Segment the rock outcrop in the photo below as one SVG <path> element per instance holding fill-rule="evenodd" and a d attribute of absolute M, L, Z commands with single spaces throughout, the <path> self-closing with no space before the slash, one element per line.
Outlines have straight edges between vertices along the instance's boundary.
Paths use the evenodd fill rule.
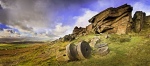
<path fill-rule="evenodd" d="M 130 29 L 131 29 L 131 21 L 132 23 L 131 14 L 133 8 L 129 5 L 125 4 L 121 6 L 120 7 L 114 8 L 111 7 L 101 12 L 90 19 L 89 22 L 91 23 L 92 27 L 91 33 L 92 32 L 97 33 L 99 33 L 97 34 L 106 32 L 110 33 L 125 34 L 130 31 L 127 30 Z"/>
<path fill-rule="evenodd" d="M 145 22 L 143 27 L 145 28 L 149 28 L 150 26 L 150 15 L 145 17 Z"/>
<path fill-rule="evenodd" d="M 134 13 L 133 21 L 133 25 L 132 23 L 133 27 L 133 31 L 139 33 L 143 27 L 145 22 L 146 14 L 144 12 L 140 11 L 136 11 L 135 15 Z"/>
<path fill-rule="evenodd" d="M 145 21 L 147 25 L 150 25 L 150 15 L 148 16 L 146 16 Z"/>
<path fill-rule="evenodd" d="M 141 11 L 136 11 L 133 17 L 132 30 L 137 33 L 138 33 L 145 29 L 150 27 L 150 15 L 148 16 L 146 16 L 146 13 Z"/>
<path fill-rule="evenodd" d="M 72 34 L 73 34 L 77 36 L 77 35 L 82 36 L 86 34 L 86 29 L 81 27 L 77 27 L 77 25 L 74 29 Z"/>
<path fill-rule="evenodd" d="M 103 11 L 92 17 L 89 21 L 90 24 L 85 28 L 79 27 L 76 26 L 73 31 L 72 34 L 67 35 L 60 39 L 58 40 L 65 41 L 71 41 L 75 39 L 80 36 L 84 36 L 92 33 L 97 34 L 106 33 L 110 34 L 111 33 L 120 34 L 118 35 L 122 34 L 126 34 L 132 31 L 136 32 L 137 33 L 138 33 L 143 29 L 148 26 L 150 27 L 150 16 L 146 16 L 146 14 L 145 13 L 141 11 L 137 11 L 134 15 L 132 19 L 132 12 L 133 8 L 129 5 L 127 4 L 125 4 L 116 8 L 111 7 L 106 9 L 106 10 Z"/>

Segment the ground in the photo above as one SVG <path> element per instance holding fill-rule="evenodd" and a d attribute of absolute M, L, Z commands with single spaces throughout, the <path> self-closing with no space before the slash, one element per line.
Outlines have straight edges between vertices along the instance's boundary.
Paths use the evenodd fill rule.
<path fill-rule="evenodd" d="M 80 37 L 70 42 L 57 42 L 53 44 L 48 42 L 39 44 L 40 43 L 30 44 L 0 44 L 0 66 L 78 66 L 76 65 L 85 66 L 150 66 L 150 54 L 149 56 L 150 50 L 150 33 L 149 29 L 146 29 L 139 33 L 134 33 L 132 32 L 126 35 L 122 35 L 110 34 L 110 37 L 106 39 L 106 37 L 105 39 L 106 34 L 96 35 L 92 34 L 85 36 Z M 56 59 L 57 57 L 65 52 L 65 48 L 69 43 L 73 43 L 77 44 L 80 41 L 84 40 L 88 42 L 93 38 L 96 36 L 101 38 L 101 43 L 107 43 L 110 49 L 110 53 L 105 56 L 101 56 L 95 53 L 93 48 L 91 56 L 87 59 L 75 61 L 70 61 L 66 62 L 60 61 L 56 61 L 59 59 Z M 64 60 L 64 58 L 61 59 Z"/>

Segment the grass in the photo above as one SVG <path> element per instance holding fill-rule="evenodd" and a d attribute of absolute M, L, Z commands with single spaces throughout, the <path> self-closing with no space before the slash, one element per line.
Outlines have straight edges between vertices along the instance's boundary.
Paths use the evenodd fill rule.
<path fill-rule="evenodd" d="M 149 56 L 150 50 L 150 41 L 148 37 L 146 36 L 150 34 L 150 31 L 146 30 L 144 30 L 144 31 L 138 34 L 136 33 L 131 33 L 127 35 L 120 35 L 112 34 L 111 33 L 110 38 L 105 39 L 106 34 L 98 35 L 97 36 L 92 34 L 85 36 L 79 37 L 78 39 L 74 40 L 71 42 L 57 42 L 54 44 L 49 43 L 39 44 L 0 44 L 0 65 L 9 66 L 13 65 L 18 66 L 58 66 L 78 66 L 76 65 L 83 66 L 150 66 L 150 54 Z M 67 62 L 63 62 L 61 61 L 69 59 L 63 56 L 65 53 L 65 47 L 70 43 L 74 43 L 76 44 L 81 41 L 84 40 L 88 42 L 95 37 L 99 37 L 101 41 L 100 43 L 107 43 L 109 47 L 110 51 L 110 53 L 109 54 L 105 56 L 101 56 L 94 52 L 94 49 L 90 58 L 88 59 L 76 61 Z M 57 60 L 62 60 L 60 61 Z M 8 50 L 5 50 L 6 49 Z"/>
<path fill-rule="evenodd" d="M 7 50 L 11 49 L 11 50 L 20 48 L 24 48 L 33 46 L 33 44 L 0 44 L 0 50 Z"/>

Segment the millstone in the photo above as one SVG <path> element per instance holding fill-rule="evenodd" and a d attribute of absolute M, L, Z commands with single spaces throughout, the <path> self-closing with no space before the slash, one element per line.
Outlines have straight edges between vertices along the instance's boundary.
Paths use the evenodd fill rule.
<path fill-rule="evenodd" d="M 110 50 L 109 49 L 107 45 L 106 47 L 104 47 L 98 48 L 98 53 L 103 56 L 108 54 Z"/>
<path fill-rule="evenodd" d="M 84 41 L 80 42 L 77 46 L 78 58 L 79 59 L 84 59 L 89 57 L 91 52 L 91 48 L 89 44 L 90 43 L 85 42 L 87 41 Z"/>
<path fill-rule="evenodd" d="M 100 48 L 108 46 L 108 44 L 99 44 L 99 43 L 95 45 L 95 48 Z"/>
<path fill-rule="evenodd" d="M 66 50 L 67 56 L 68 56 L 70 60 L 77 60 L 77 55 L 76 46 L 74 44 L 70 44 L 66 46 Z"/>

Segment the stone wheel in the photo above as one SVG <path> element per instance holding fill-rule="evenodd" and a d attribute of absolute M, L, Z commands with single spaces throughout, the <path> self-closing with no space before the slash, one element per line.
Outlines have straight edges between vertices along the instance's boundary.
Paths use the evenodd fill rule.
<path fill-rule="evenodd" d="M 70 60 L 77 60 L 77 55 L 76 46 L 73 44 L 68 44 L 66 47 L 66 53 Z"/>
<path fill-rule="evenodd" d="M 89 44 L 90 43 L 85 42 L 87 41 L 84 41 L 80 42 L 77 46 L 78 58 L 79 59 L 84 59 L 89 57 L 91 52 L 91 48 Z"/>

